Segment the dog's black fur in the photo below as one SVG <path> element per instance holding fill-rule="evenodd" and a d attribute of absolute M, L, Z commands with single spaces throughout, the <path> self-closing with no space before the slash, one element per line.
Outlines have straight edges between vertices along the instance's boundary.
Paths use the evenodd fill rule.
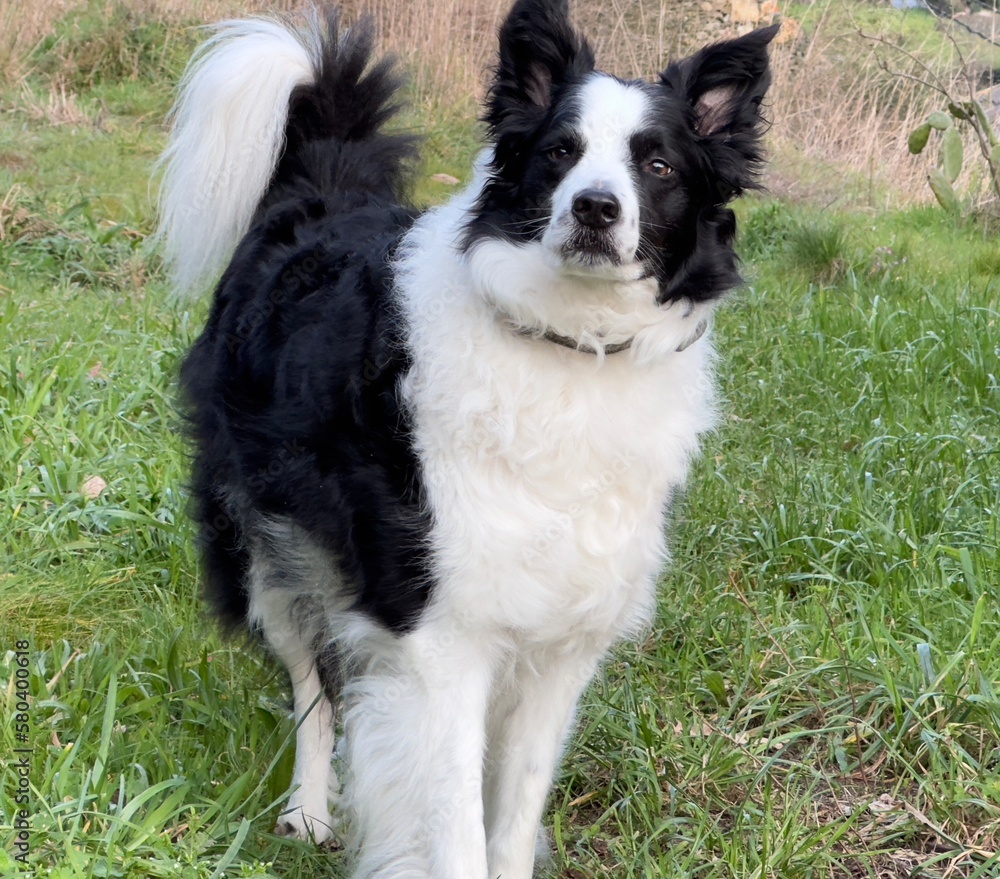
<path fill-rule="evenodd" d="M 404 630 L 416 619 L 428 596 L 429 580 L 422 546 L 427 524 L 406 417 L 398 398 L 398 381 L 410 364 L 390 302 L 392 254 L 418 213 L 404 204 L 416 144 L 412 137 L 384 133 L 380 128 L 396 111 L 397 76 L 387 61 L 366 70 L 371 55 L 372 29 L 361 25 L 342 42 L 335 14 L 330 16 L 317 84 L 293 93 L 287 128 L 287 146 L 251 228 L 219 284 L 207 326 L 183 364 L 181 380 L 197 450 L 192 487 L 201 534 L 207 594 L 222 619 L 242 624 L 247 610 L 248 533 L 261 516 L 282 515 L 296 522 L 335 557 L 358 605 L 392 630 Z"/>

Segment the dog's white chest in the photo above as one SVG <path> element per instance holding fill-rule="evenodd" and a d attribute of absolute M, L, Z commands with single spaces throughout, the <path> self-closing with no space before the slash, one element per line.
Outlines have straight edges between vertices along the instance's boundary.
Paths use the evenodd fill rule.
<path fill-rule="evenodd" d="M 569 631 L 594 631 L 617 636 L 644 623 L 651 610 L 653 585 L 666 556 L 662 518 L 672 490 L 683 482 L 697 439 L 712 418 L 704 351 L 693 351 L 671 363 L 639 368 L 623 358 L 600 365 L 588 355 L 558 350 L 545 340 L 480 339 L 478 344 L 451 349 L 452 362 L 442 355 L 433 371 L 423 375 L 419 366 L 412 378 L 412 400 L 425 485 L 434 518 L 432 533 L 440 600 L 460 607 L 460 614 L 518 632 L 534 641 L 560 640 Z"/>

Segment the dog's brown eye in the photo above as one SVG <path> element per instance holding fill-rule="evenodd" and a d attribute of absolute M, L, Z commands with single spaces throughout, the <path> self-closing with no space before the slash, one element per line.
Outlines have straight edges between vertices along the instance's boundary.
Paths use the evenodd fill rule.
<path fill-rule="evenodd" d="M 557 146 L 550 149 L 547 154 L 549 158 L 555 161 L 562 161 L 567 159 L 572 155 L 569 149 L 563 146 Z"/>
<path fill-rule="evenodd" d="M 672 173 L 673 168 L 663 160 L 658 158 L 649 161 L 646 166 L 646 169 L 651 173 L 657 176 L 665 177 Z"/>
<path fill-rule="evenodd" d="M 656 176 L 665 177 L 672 173 L 673 169 L 667 162 L 658 158 L 656 158 L 649 161 L 646 166 L 648 171 Z"/>

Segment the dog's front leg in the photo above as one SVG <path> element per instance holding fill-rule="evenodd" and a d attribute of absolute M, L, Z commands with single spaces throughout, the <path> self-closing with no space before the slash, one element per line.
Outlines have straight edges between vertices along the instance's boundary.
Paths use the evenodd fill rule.
<path fill-rule="evenodd" d="M 345 740 L 347 749 L 348 796 L 353 841 L 358 850 L 355 879 L 487 879 L 482 797 L 482 776 L 486 710 L 493 660 L 482 639 L 440 623 L 423 622 L 413 633 L 382 640 L 360 674 L 346 688 Z"/>
<path fill-rule="evenodd" d="M 589 644 L 535 651 L 520 658 L 506 688 L 491 712 L 487 766 L 486 812 L 489 876 L 505 879 L 530 879 L 533 873 L 539 828 L 549 787 L 581 693 L 593 675 L 605 649 Z"/>

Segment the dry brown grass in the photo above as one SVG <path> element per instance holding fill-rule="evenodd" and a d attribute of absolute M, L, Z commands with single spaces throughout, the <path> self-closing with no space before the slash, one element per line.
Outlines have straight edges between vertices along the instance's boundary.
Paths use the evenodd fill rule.
<path fill-rule="evenodd" d="M 51 126 L 67 126 L 80 128 L 93 126 L 101 127 L 100 111 L 81 105 L 76 95 L 67 89 L 64 82 L 52 83 L 47 95 L 40 96 L 28 88 L 22 88 L 22 107 L 31 118 L 44 121 Z"/>
<path fill-rule="evenodd" d="M 33 0 L 29 4 L 19 0 L 0 0 L 0 82 L 15 82 L 27 72 L 29 57 L 42 39 L 53 30 L 54 24 L 79 4 L 80 0 Z"/>
<path fill-rule="evenodd" d="M 346 0 L 341 3 L 348 22 L 367 12 L 374 18 L 381 44 L 399 56 L 413 81 L 413 94 L 423 108 L 459 107 L 467 112 L 470 102 L 480 95 L 485 81 L 483 71 L 491 62 L 495 46 L 496 27 L 508 0 L 413 0 L 404 4 L 394 0 Z"/>
<path fill-rule="evenodd" d="M 0 243 L 8 239 L 40 238 L 53 233 L 57 227 L 53 222 L 41 214 L 22 185 L 15 183 L 0 199 Z"/>
<path fill-rule="evenodd" d="M 769 139 L 777 161 L 772 182 L 777 191 L 832 199 L 845 193 L 845 181 L 851 181 L 852 197 L 865 190 L 870 201 L 927 199 L 927 158 L 913 159 L 906 150 L 906 135 L 936 107 L 933 96 L 912 81 L 889 75 L 878 64 L 874 45 L 857 35 L 822 23 L 809 35 L 774 49 L 775 80 L 769 103 L 774 125 Z M 365 11 L 374 15 L 383 46 L 399 55 L 413 80 L 413 95 L 420 109 L 434 118 L 451 113 L 468 115 L 485 86 L 484 72 L 493 61 L 496 27 L 509 0 L 341 0 L 349 22 Z M 575 16 L 594 45 L 602 66 L 622 76 L 651 76 L 670 58 L 691 50 L 698 41 L 735 34 L 722 20 L 720 0 L 576 0 Z M 0 77 L 17 81 L 30 67 L 32 51 L 66 14 L 87 4 L 88 0 L 0 0 Z M 137 14 L 179 24 L 263 11 L 289 12 L 302 7 L 298 0 L 139 0 L 128 5 Z M 50 114 L 57 119 L 74 115 L 72 94 L 64 95 L 54 86 Z M 117 0 L 104 0 L 109 16 Z"/>
<path fill-rule="evenodd" d="M 773 189 L 784 194 L 824 200 L 862 199 L 872 205 L 928 200 L 927 159 L 910 157 L 906 144 L 909 132 L 939 103 L 933 94 L 912 81 L 887 73 L 880 65 L 875 45 L 854 31 L 835 30 L 820 24 L 813 33 L 774 48 L 774 83 L 769 101 L 773 124 L 769 143 L 776 159 L 769 179 Z M 398 53 L 415 76 L 418 100 L 428 106 L 466 105 L 471 95 L 482 95 L 483 73 L 494 56 L 496 27 L 507 0 L 471 0 L 467 2 L 416 0 L 404 5 L 388 0 L 348 0 L 349 18 L 363 10 L 374 12 L 383 43 Z M 671 58 L 691 51 L 704 40 L 737 35 L 735 28 L 719 24 L 702 3 L 661 0 L 614 0 L 575 3 L 576 19 L 593 44 L 601 65 L 622 76 L 651 77 Z"/>
<path fill-rule="evenodd" d="M 825 188 L 832 194 L 843 190 L 846 176 L 868 180 L 873 190 L 889 171 L 897 188 L 911 194 L 926 188 L 921 170 L 909 160 L 906 144 L 907 134 L 925 116 L 918 91 L 904 80 L 887 81 L 870 51 L 849 35 L 827 35 L 820 31 L 798 52 L 781 50 L 774 57 L 775 79 L 770 99 L 774 123 L 771 138 L 775 151 L 796 154 L 816 164 L 818 175 L 805 186 Z M 849 65 L 842 63 L 843 43 L 850 42 L 856 54 Z"/>
<path fill-rule="evenodd" d="M 813 173 L 791 181 L 775 170 L 775 186 L 787 194 L 818 197 L 831 201 L 862 196 L 874 207 L 929 199 L 926 158 L 910 156 L 907 147 L 908 134 L 934 110 L 941 109 L 941 99 L 921 84 L 893 72 L 890 65 L 906 61 L 901 57 L 886 59 L 886 50 L 857 32 L 831 31 L 820 25 L 803 43 L 779 48 L 774 55 L 774 82 L 770 97 L 772 119 L 771 144 L 776 155 L 812 167 Z"/>

